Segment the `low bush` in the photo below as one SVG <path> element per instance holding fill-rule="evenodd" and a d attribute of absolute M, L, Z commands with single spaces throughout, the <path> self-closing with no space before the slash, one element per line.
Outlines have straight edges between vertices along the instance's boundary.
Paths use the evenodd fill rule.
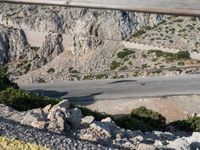
<path fill-rule="evenodd" d="M 49 68 L 47 72 L 50 74 L 51 74 L 55 73 L 55 69 L 54 68 L 50 68 L 50 70 Z"/>
<path fill-rule="evenodd" d="M 126 115 L 115 119 L 115 121 L 117 125 L 126 129 L 135 130 L 147 131 L 158 130 L 165 130 L 166 126 L 166 120 L 162 115 L 158 113 L 148 109 L 144 107 L 140 107 L 138 108 L 133 110 L 131 114 L 130 115 Z"/>
<path fill-rule="evenodd" d="M 138 37 L 146 33 L 146 31 L 142 29 L 140 30 L 139 30 L 132 35 L 132 37 Z"/>
<path fill-rule="evenodd" d="M 37 81 L 39 83 L 46 83 L 46 82 L 43 78 L 39 77 Z"/>
<path fill-rule="evenodd" d="M 120 63 L 116 61 L 113 61 L 110 66 L 110 69 L 113 70 L 117 69 L 120 65 Z"/>
<path fill-rule="evenodd" d="M 125 57 L 135 53 L 135 51 L 127 49 L 123 49 L 123 51 L 117 53 L 118 58 L 125 58 Z"/>
<path fill-rule="evenodd" d="M 149 49 L 148 54 L 155 53 L 157 58 L 160 57 L 164 57 L 167 62 L 171 62 L 175 60 L 181 60 L 186 59 L 184 60 L 189 59 L 190 59 L 190 53 L 187 51 L 180 51 L 174 54 L 175 53 L 164 52 L 160 50 L 150 50 Z"/>
<path fill-rule="evenodd" d="M 200 132 L 200 117 L 192 117 L 194 118 L 190 118 L 186 120 L 176 121 L 169 124 L 169 126 L 172 126 L 177 129 L 181 131 L 192 132 L 197 131 L 195 132 Z"/>
<path fill-rule="evenodd" d="M 175 55 L 177 59 L 190 59 L 190 53 L 187 51 L 180 51 L 175 54 Z"/>
<path fill-rule="evenodd" d="M 151 111 L 153 110 L 148 109 L 145 107 L 140 107 L 138 108 L 133 110 L 131 114 L 132 119 L 133 118 L 137 118 L 135 119 L 141 120 L 146 124 L 147 124 L 151 127 L 155 129 L 162 130 L 164 129 L 166 124 L 166 120 L 165 117 L 164 117 L 160 114 L 157 112 Z"/>
<path fill-rule="evenodd" d="M 12 87 L 8 88 L 7 89 L 0 92 L 0 103 L 11 107 L 19 111 L 25 111 L 36 108 L 43 107 L 44 107 L 49 104 L 55 105 L 56 104 L 60 101 L 60 99 L 56 99 L 47 97 L 38 96 L 35 94 L 30 93 L 26 91 L 19 89 L 15 89 Z"/>
<path fill-rule="evenodd" d="M 18 88 L 17 84 L 13 83 L 15 82 L 10 81 L 6 73 L 5 74 L 6 70 L 2 68 L 0 68 L 0 91 L 4 90 L 10 87 L 17 88 Z"/>

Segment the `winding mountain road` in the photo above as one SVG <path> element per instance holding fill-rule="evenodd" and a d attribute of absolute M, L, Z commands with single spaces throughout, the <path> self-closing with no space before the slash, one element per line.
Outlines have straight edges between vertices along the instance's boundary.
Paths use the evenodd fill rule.
<path fill-rule="evenodd" d="M 108 80 L 86 81 L 75 81 L 71 82 L 53 83 L 38 84 L 26 85 L 20 85 L 20 87 L 26 90 L 34 92 L 43 95 L 54 97 L 68 98 L 70 100 L 75 102 L 78 101 L 88 101 L 112 99 L 138 98 L 145 97 L 155 97 L 166 96 L 183 95 L 187 95 L 200 94 L 200 75 L 179 75 L 181 76 L 159 77 L 141 77 L 129 79 Z"/>

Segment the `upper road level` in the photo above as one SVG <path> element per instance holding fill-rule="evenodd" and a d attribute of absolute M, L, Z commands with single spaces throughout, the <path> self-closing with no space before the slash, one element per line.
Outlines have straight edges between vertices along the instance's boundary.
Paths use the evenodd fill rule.
<path fill-rule="evenodd" d="M 0 2 L 5 2 L 22 3 L 39 4 L 54 5 L 69 6 L 78 7 L 99 8 L 111 9 L 124 10 L 137 11 L 142 12 L 163 13 L 168 14 L 189 15 L 196 16 L 200 16 L 200 0 L 0 0 Z"/>

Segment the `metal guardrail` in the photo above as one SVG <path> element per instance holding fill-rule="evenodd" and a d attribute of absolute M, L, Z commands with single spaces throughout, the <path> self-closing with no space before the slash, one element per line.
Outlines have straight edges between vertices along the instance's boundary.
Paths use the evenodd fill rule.
<path fill-rule="evenodd" d="M 143 12 L 158 13 L 172 14 L 185 15 L 200 16 L 200 0 L 0 0 L 0 2 L 24 3 L 31 4 L 37 4 L 54 5 L 78 7 L 96 8 L 105 9 L 109 9 L 126 10 Z"/>

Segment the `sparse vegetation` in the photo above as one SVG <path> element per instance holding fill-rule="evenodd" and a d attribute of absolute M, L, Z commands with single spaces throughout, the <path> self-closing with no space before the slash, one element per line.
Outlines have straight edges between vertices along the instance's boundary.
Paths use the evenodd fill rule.
<path fill-rule="evenodd" d="M 194 118 L 190 118 L 186 120 L 181 120 L 170 123 L 169 126 L 172 126 L 181 131 L 185 131 L 190 132 L 194 131 L 196 132 L 200 132 L 200 117 L 192 117 Z"/>
<path fill-rule="evenodd" d="M 124 66 L 119 69 L 121 71 L 122 71 L 130 69 L 126 66 Z"/>
<path fill-rule="evenodd" d="M 186 64 L 183 62 L 178 62 L 177 64 L 180 66 L 184 66 Z"/>
<path fill-rule="evenodd" d="M 161 130 L 165 130 L 166 124 L 166 120 L 163 116 L 158 113 L 148 109 L 144 107 L 140 107 L 138 108 L 133 110 L 131 114 L 120 117 L 116 119 L 115 120 L 116 124 L 126 129 L 135 130 L 139 130 L 137 129 L 144 131 Z"/>
<path fill-rule="evenodd" d="M 182 20 L 184 19 L 177 19 L 173 21 L 175 22 L 179 22 L 179 23 L 184 21 Z"/>
<path fill-rule="evenodd" d="M 42 77 L 38 78 L 37 82 L 40 83 L 46 83 L 46 81 L 42 78 L 40 78 Z"/>
<path fill-rule="evenodd" d="M 73 69 L 73 67 L 69 67 L 68 69 L 69 73 L 75 73 L 73 74 L 79 73 L 77 70 Z"/>
<path fill-rule="evenodd" d="M 117 69 L 120 65 L 120 63 L 116 61 L 113 61 L 111 64 L 110 69 L 113 70 Z"/>
<path fill-rule="evenodd" d="M 54 68 L 50 68 L 50 70 L 49 68 L 47 72 L 50 74 L 51 74 L 55 73 L 55 69 Z"/>
<path fill-rule="evenodd" d="M 108 77 L 108 75 L 106 74 L 98 74 L 100 75 L 96 75 L 96 79 L 107 79 Z"/>
<path fill-rule="evenodd" d="M 175 60 L 188 59 L 190 59 L 190 53 L 187 51 L 180 51 L 174 54 L 174 53 L 165 52 L 158 50 L 152 50 L 148 51 L 148 54 L 155 53 L 156 55 L 156 57 L 163 57 L 165 58 L 167 62 L 171 62 Z"/>
<path fill-rule="evenodd" d="M 142 69 L 144 69 L 148 67 L 148 64 L 142 64 L 141 68 L 142 66 Z"/>
<path fill-rule="evenodd" d="M 60 101 L 60 99 L 49 98 L 47 97 L 38 96 L 34 94 L 28 92 L 24 90 L 19 89 L 17 85 L 9 80 L 7 76 L 4 72 L 1 72 L 0 75 L 0 103 L 11 107 L 17 110 L 22 111 L 28 110 L 41 107 L 44 107 L 49 104 L 53 104 L 54 105 Z"/>
<path fill-rule="evenodd" d="M 90 74 L 91 75 L 85 75 L 83 79 L 84 80 L 90 80 L 94 79 L 94 75 Z"/>
<path fill-rule="evenodd" d="M 127 56 L 135 53 L 135 51 L 127 49 L 123 49 L 123 51 L 117 53 L 118 58 L 125 58 Z"/>
<path fill-rule="evenodd" d="M 133 37 L 138 37 L 145 33 L 146 33 L 146 31 L 141 29 L 141 30 L 138 31 L 131 36 Z"/>

